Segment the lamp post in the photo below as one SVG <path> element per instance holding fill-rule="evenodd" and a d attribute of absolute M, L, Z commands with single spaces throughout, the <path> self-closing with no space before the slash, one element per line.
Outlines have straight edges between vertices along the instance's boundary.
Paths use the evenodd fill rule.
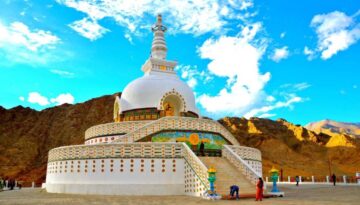
<path fill-rule="evenodd" d="M 279 177 L 279 170 L 278 170 L 273 167 L 272 168 L 269 172 L 270 173 L 270 177 L 273 183 L 273 186 L 271 192 L 268 194 L 270 194 L 282 197 L 283 195 L 284 197 L 284 192 L 280 192 L 277 186 L 277 182 Z"/>
<path fill-rule="evenodd" d="M 216 180 L 216 169 L 212 167 L 211 166 L 208 170 L 208 174 L 209 174 L 208 180 L 210 184 L 210 195 L 214 195 L 216 194 L 215 189 L 214 183 Z"/>

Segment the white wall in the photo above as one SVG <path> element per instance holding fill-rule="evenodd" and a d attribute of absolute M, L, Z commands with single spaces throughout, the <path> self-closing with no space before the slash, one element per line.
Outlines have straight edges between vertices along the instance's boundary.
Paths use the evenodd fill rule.
<path fill-rule="evenodd" d="M 185 191 L 184 176 L 184 159 L 144 159 L 134 158 L 132 159 L 111 159 L 77 160 L 72 160 L 53 162 L 49 162 L 47 171 L 46 188 L 48 192 L 63 193 L 103 194 L 134 195 L 140 194 L 143 195 L 183 195 Z"/>

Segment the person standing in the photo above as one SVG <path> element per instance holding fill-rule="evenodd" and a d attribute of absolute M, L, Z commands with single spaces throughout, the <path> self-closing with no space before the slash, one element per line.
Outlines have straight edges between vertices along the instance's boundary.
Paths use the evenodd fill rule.
<path fill-rule="evenodd" d="M 297 186 L 299 186 L 299 176 L 297 176 L 295 177 L 296 185 Z"/>
<path fill-rule="evenodd" d="M 257 184 L 256 185 L 256 201 L 260 200 L 261 201 L 262 201 L 263 195 L 263 186 L 264 184 L 262 179 L 261 176 L 258 180 Z"/>
<path fill-rule="evenodd" d="M 205 156 L 204 149 L 205 149 L 205 145 L 204 145 L 203 141 L 201 141 L 200 148 L 199 147 L 200 153 L 201 156 Z"/>
<path fill-rule="evenodd" d="M 336 175 L 334 173 L 332 176 L 333 185 L 336 186 Z"/>

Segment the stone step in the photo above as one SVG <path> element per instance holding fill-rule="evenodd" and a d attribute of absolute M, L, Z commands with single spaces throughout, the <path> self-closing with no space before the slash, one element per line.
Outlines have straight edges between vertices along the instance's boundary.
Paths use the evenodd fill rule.
<path fill-rule="evenodd" d="M 215 182 L 215 189 L 217 193 L 224 195 L 228 195 L 230 191 L 230 186 L 235 185 L 239 186 L 239 192 L 243 194 L 254 194 L 256 191 L 256 187 L 242 174 L 240 170 L 239 170 L 229 161 L 225 158 L 221 157 L 199 157 L 200 160 L 204 163 L 206 167 L 214 167 L 217 171 L 216 176 L 217 180 Z"/>

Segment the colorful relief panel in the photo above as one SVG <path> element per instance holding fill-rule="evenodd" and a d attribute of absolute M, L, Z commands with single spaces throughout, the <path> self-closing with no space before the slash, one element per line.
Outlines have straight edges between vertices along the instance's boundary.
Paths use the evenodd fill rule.
<path fill-rule="evenodd" d="M 201 141 L 205 144 L 205 149 L 222 149 L 223 144 L 224 145 L 229 144 L 223 137 L 218 134 L 210 133 L 186 131 L 167 131 L 159 133 L 158 133 L 152 136 L 151 141 L 154 142 L 184 142 L 192 148 L 196 146 L 199 148 Z"/>

